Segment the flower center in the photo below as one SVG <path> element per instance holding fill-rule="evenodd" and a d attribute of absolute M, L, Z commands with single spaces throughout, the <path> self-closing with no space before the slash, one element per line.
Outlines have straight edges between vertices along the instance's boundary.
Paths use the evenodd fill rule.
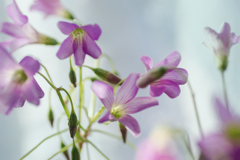
<path fill-rule="evenodd" d="M 23 70 L 18 70 L 14 73 L 12 81 L 15 83 L 19 84 L 23 84 L 27 79 L 27 76 Z"/>
<path fill-rule="evenodd" d="M 118 119 L 118 118 L 122 117 L 124 113 L 122 107 L 123 106 L 115 106 L 117 107 L 113 107 L 110 112 L 111 112 L 111 113 L 114 117 Z"/>
<path fill-rule="evenodd" d="M 77 38 L 81 38 L 84 34 L 85 33 L 83 29 L 79 28 L 76 29 L 71 33 L 74 39 Z"/>
<path fill-rule="evenodd" d="M 226 130 L 226 134 L 229 139 L 234 142 L 239 143 L 240 143 L 240 125 L 231 125 L 233 126 L 229 126 Z"/>

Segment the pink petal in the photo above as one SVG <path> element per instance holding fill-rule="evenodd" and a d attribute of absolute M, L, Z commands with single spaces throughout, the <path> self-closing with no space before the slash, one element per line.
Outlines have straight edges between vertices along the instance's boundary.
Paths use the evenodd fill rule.
<path fill-rule="evenodd" d="M 124 112 L 126 112 L 126 114 L 131 114 L 139 112 L 150 107 L 152 107 L 158 105 L 158 100 L 156 98 L 150 97 L 138 97 L 133 99 L 127 103 L 125 109 L 124 107 Z"/>
<path fill-rule="evenodd" d="M 101 123 L 108 121 L 116 121 L 117 119 L 107 110 L 108 111 L 104 114 L 105 115 L 101 117 L 103 118 L 100 118 L 98 122 Z"/>
<path fill-rule="evenodd" d="M 28 75 L 29 76 L 33 76 L 40 68 L 40 63 L 36 60 L 31 57 L 27 56 L 24 58 L 23 58 L 19 64 L 24 68 L 24 71 L 26 71 Z"/>
<path fill-rule="evenodd" d="M 205 156 L 209 159 L 218 159 L 219 157 L 223 157 L 229 155 L 232 149 L 232 145 L 231 144 L 224 136 L 225 135 L 219 134 L 214 134 L 203 138 L 198 144 L 201 149 L 201 150 Z"/>
<path fill-rule="evenodd" d="M 175 67 L 174 68 L 178 66 L 181 60 L 181 56 L 179 52 L 178 51 L 174 51 L 169 55 L 162 61 L 158 63 L 155 67 L 158 66 Z"/>
<path fill-rule="evenodd" d="M 143 63 L 144 63 L 145 69 L 147 71 L 151 69 L 153 65 L 153 62 L 151 58 L 147 56 L 143 55 L 144 56 L 140 56 L 142 57 L 140 58 Z"/>
<path fill-rule="evenodd" d="M 58 27 L 61 31 L 63 34 L 68 35 L 72 33 L 75 29 L 79 28 L 79 26 L 77 24 L 65 22 L 62 21 L 58 23 Z"/>
<path fill-rule="evenodd" d="M 223 23 L 223 24 L 220 31 L 219 36 L 220 39 L 221 37 L 221 40 L 226 48 L 230 48 L 231 46 L 231 37 L 230 33 L 231 35 L 230 29 L 231 31 L 230 26 L 228 23 Z"/>
<path fill-rule="evenodd" d="M 87 54 L 96 59 L 99 58 L 99 57 L 102 53 L 101 49 L 99 47 L 91 38 L 92 37 L 89 37 L 86 33 L 83 38 L 83 45 L 82 43 L 83 47 L 83 51 Z"/>
<path fill-rule="evenodd" d="M 20 26 L 22 26 L 28 22 L 28 17 L 22 14 L 17 5 L 16 1 L 14 0 L 13 1 L 13 3 L 7 6 L 7 12 L 9 16 L 14 22 L 16 24 Z"/>
<path fill-rule="evenodd" d="M 122 117 L 117 120 L 130 130 L 131 133 L 136 137 L 138 137 L 140 134 L 140 128 L 138 123 L 136 119 L 129 115 L 126 115 Z"/>
<path fill-rule="evenodd" d="M 117 93 L 116 98 L 114 102 L 114 104 L 124 104 L 131 100 L 135 97 L 137 93 L 139 88 L 137 87 L 136 82 L 140 75 L 135 73 L 131 73 L 124 82 L 120 88 Z"/>
<path fill-rule="evenodd" d="M 3 23 L 1 26 L 1 27 L 0 31 L 11 36 L 16 37 L 21 37 L 26 38 L 26 36 L 24 32 L 23 33 L 22 28 L 17 25 L 10 23 Z"/>
<path fill-rule="evenodd" d="M 87 34 L 92 38 L 90 39 L 97 40 L 98 40 L 99 36 L 100 38 L 101 32 L 101 28 L 96 24 L 92 25 L 88 25 L 82 26 L 80 28 L 84 30 L 86 33 L 87 31 Z"/>
<path fill-rule="evenodd" d="M 71 35 L 66 39 L 64 40 L 60 47 L 60 48 L 57 53 L 57 57 L 60 59 L 64 59 L 68 57 L 72 54 L 73 54 L 73 40 Z"/>
<path fill-rule="evenodd" d="M 17 66 L 17 64 L 6 50 L 1 45 L 0 48 L 0 58 L 1 56 L 0 61 L 0 68 L 2 71 L 3 66 L 5 68 L 11 68 Z"/>
<path fill-rule="evenodd" d="M 174 68 L 176 69 L 172 70 L 171 71 L 166 73 L 161 79 L 162 80 L 170 80 L 178 84 L 179 85 L 185 84 L 187 81 L 188 77 L 188 73 L 185 69 L 179 68 Z"/>
<path fill-rule="evenodd" d="M 44 96 L 44 93 L 36 81 L 33 77 L 29 77 L 29 78 L 26 83 L 22 86 L 22 92 L 23 96 L 27 99 L 27 101 L 33 104 L 38 105 L 40 104 L 40 100 L 38 100 Z"/>
<path fill-rule="evenodd" d="M 234 33 L 231 33 L 231 37 L 232 45 L 234 45 L 238 43 L 240 43 L 240 36 L 238 36 Z"/>
<path fill-rule="evenodd" d="M 166 94 L 171 98 L 176 98 L 180 93 L 180 89 L 177 83 L 174 82 L 169 80 L 159 80 L 161 81 L 156 81 L 154 84 L 154 86 L 161 87 L 159 86 L 163 86 L 165 87 L 164 92 Z"/>
<path fill-rule="evenodd" d="M 150 85 L 150 95 L 153 97 L 157 97 L 161 95 L 165 90 L 165 87 L 163 86 L 156 86 Z"/>
<path fill-rule="evenodd" d="M 219 117 L 223 124 L 224 122 L 225 124 L 234 120 L 234 117 L 233 116 L 227 107 L 223 105 L 221 101 L 217 98 L 215 98 L 215 105 L 217 113 Z"/>
<path fill-rule="evenodd" d="M 106 108 L 110 111 L 113 104 L 114 99 L 114 95 L 113 88 L 107 84 L 103 82 L 99 81 L 94 81 L 92 84 L 91 88 L 93 91 L 101 101 L 105 107 Z"/>
<path fill-rule="evenodd" d="M 82 48 L 82 44 L 81 40 L 76 39 L 75 41 L 74 39 L 73 45 L 73 49 L 75 61 L 75 64 L 78 66 L 82 66 L 84 62 L 85 58 L 85 54 L 86 55 L 83 50 Z"/>
<path fill-rule="evenodd" d="M 8 39 L 2 42 L 0 42 L 0 46 L 1 46 L 6 49 L 10 47 L 10 44 L 15 40 L 11 38 L 12 39 Z"/>
<path fill-rule="evenodd" d="M 11 53 L 15 52 L 17 49 L 23 46 L 34 42 L 30 39 L 28 38 L 17 38 L 13 40 L 10 45 L 10 49 Z"/>

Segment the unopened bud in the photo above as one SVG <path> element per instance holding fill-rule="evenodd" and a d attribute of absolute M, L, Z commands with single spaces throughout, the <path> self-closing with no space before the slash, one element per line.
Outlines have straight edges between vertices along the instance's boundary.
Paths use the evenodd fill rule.
<path fill-rule="evenodd" d="M 97 76 L 103 80 L 113 84 L 118 84 L 121 80 L 118 76 L 108 71 L 98 68 L 94 68 L 92 69 Z"/>
<path fill-rule="evenodd" d="M 63 152 L 63 153 L 67 160 L 70 160 L 70 158 L 67 150 Z M 61 149 L 62 149 L 67 146 L 62 142 L 61 143 Z"/>
<path fill-rule="evenodd" d="M 52 127 L 53 127 L 54 117 L 53 112 L 50 106 L 48 114 L 48 119 Z"/>
<path fill-rule="evenodd" d="M 119 122 L 119 126 L 122 137 L 124 143 L 126 143 L 127 134 L 127 130 L 124 125 Z"/>
<path fill-rule="evenodd" d="M 225 71 L 227 69 L 228 61 L 228 57 L 224 55 L 220 55 L 216 58 L 216 62 L 218 67 L 221 71 Z"/>
<path fill-rule="evenodd" d="M 77 117 L 74 111 L 72 110 L 70 115 L 68 124 L 71 137 L 73 138 L 75 135 L 77 128 L 77 123 L 78 125 L 77 118 Z"/>
<path fill-rule="evenodd" d="M 76 80 L 77 82 L 76 77 L 76 76 L 75 72 L 72 67 L 70 67 L 69 78 L 71 82 L 74 86 L 76 89 L 77 84 L 76 86 Z"/>
<path fill-rule="evenodd" d="M 78 149 L 75 145 L 75 144 L 74 142 L 73 147 L 71 152 L 72 160 L 80 160 L 80 155 Z"/>
<path fill-rule="evenodd" d="M 74 18 L 72 14 L 68 11 L 66 10 L 63 17 L 71 20 L 74 20 Z"/>
<path fill-rule="evenodd" d="M 138 79 L 137 82 L 137 86 L 140 88 L 144 88 L 155 81 L 162 77 L 167 71 L 167 68 L 160 66 L 161 67 L 157 67 L 150 70 L 145 74 Z"/>
<path fill-rule="evenodd" d="M 40 34 L 39 38 L 40 36 L 39 40 L 40 42 L 39 43 L 47 45 L 55 45 L 59 44 L 59 42 L 55 40 L 55 39 L 45 35 Z"/>

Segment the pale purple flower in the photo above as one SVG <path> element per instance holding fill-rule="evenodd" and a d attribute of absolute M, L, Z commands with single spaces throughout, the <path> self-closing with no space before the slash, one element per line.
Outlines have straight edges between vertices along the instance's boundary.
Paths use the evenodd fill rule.
<path fill-rule="evenodd" d="M 230 25 L 227 23 L 223 23 L 220 29 L 219 33 L 218 33 L 214 30 L 208 27 L 205 27 L 204 30 L 205 32 L 208 36 L 210 40 L 210 42 L 206 42 L 206 40 L 203 44 L 211 50 L 215 55 L 216 59 L 216 63 L 220 70 L 224 71 L 227 67 L 228 62 L 228 58 L 230 50 L 230 48 L 234 45 L 238 43 L 240 43 L 240 36 L 236 36 L 236 34 L 232 32 L 231 34 L 231 30 Z"/>
<path fill-rule="evenodd" d="M 170 98 L 176 98 L 180 93 L 180 89 L 179 85 L 182 85 L 186 83 L 188 78 L 188 74 L 186 70 L 181 68 L 176 68 L 179 64 L 181 60 L 181 56 L 179 52 L 175 51 L 174 51 L 169 55 L 162 61 L 157 64 L 153 67 L 153 63 L 152 59 L 144 55 L 141 58 L 142 62 L 144 63 L 145 69 L 147 73 L 140 78 L 137 82 L 137 84 L 140 88 L 142 83 L 146 84 L 147 83 L 150 84 L 150 94 L 152 97 L 156 97 L 161 95 L 163 93 L 167 94 Z M 152 70 L 157 69 L 159 68 L 165 68 L 166 69 L 166 73 L 158 79 L 156 79 L 153 83 L 152 80 L 153 80 L 151 74 Z"/>
<path fill-rule="evenodd" d="M 86 53 L 87 54 L 96 59 L 102 54 L 101 50 L 97 44 L 96 45 L 95 40 L 99 40 L 98 39 L 101 34 L 101 30 L 99 26 L 97 24 L 93 25 L 78 26 L 77 24 L 65 22 L 60 22 L 59 21 L 58 26 L 62 33 L 66 35 L 69 35 L 67 39 L 65 39 L 61 45 L 59 50 L 57 53 L 57 57 L 60 59 L 64 59 L 74 54 L 75 62 L 75 64 L 79 66 L 83 65 Z"/>
<path fill-rule="evenodd" d="M 14 0 L 13 1 L 13 3 L 7 6 L 7 13 L 9 16 L 13 21 L 13 23 L 6 22 L 1 24 L 0 27 L 0 32 L 2 32 L 11 36 L 12 36 L 12 38 L 0 43 L 6 48 L 10 47 L 11 52 L 13 52 L 19 48 L 27 44 L 37 43 L 48 44 L 57 44 L 56 40 L 41 34 L 36 31 L 28 22 L 28 17 L 22 14 L 20 10 L 17 5 L 16 1 Z"/>
<path fill-rule="evenodd" d="M 38 71 L 40 67 L 40 63 L 32 58 L 28 56 L 23 59 L 19 64 L 16 63 L 10 55 L 4 48 L 0 46 L 0 102 L 0 113 L 2 113 L 9 114 L 10 112 L 13 108 L 22 107 L 24 104 L 26 100 L 31 103 L 35 105 L 39 105 L 40 101 L 39 99 L 43 97 L 44 93 L 34 78 L 34 74 Z"/>
<path fill-rule="evenodd" d="M 44 12 L 46 17 L 50 15 L 56 15 L 66 18 L 70 19 L 74 19 L 73 17 L 65 8 L 61 3 L 60 0 L 35 0 L 33 5 L 31 6 L 30 10 L 37 10 L 43 12 Z"/>
<path fill-rule="evenodd" d="M 120 89 L 118 91 L 115 98 L 114 97 L 114 92 L 112 87 L 105 83 L 100 81 L 94 81 L 91 87 L 93 91 L 101 101 L 107 110 L 107 111 L 103 117 L 99 120 L 99 123 L 102 123 L 106 121 L 118 121 L 128 128 L 136 137 L 139 136 L 140 132 L 140 128 L 138 123 L 136 119 L 129 115 L 130 114 L 136 113 L 148 108 L 154 106 L 158 105 L 158 102 L 156 98 L 150 97 L 139 97 L 135 98 L 136 95 L 138 91 L 138 87 L 136 86 L 136 82 L 139 77 L 139 74 L 133 73 L 128 76 L 128 77 L 122 85 Z"/>
<path fill-rule="evenodd" d="M 209 135 L 205 137 L 198 143 L 200 148 L 202 152 L 208 159 L 221 160 L 239 160 L 240 158 L 240 116 L 231 113 L 228 108 L 223 105 L 218 98 L 215 100 L 216 106 L 216 110 L 220 120 L 222 122 L 222 126 L 220 130 L 217 132 Z"/>

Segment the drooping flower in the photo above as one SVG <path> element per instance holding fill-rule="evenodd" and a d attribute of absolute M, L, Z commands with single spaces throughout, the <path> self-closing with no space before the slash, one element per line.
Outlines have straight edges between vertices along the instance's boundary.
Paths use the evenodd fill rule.
<path fill-rule="evenodd" d="M 222 124 L 221 129 L 217 132 L 204 137 L 203 138 L 198 144 L 203 154 L 210 160 L 210 159 L 219 160 L 239 160 L 240 158 L 240 116 L 234 114 L 230 112 L 230 110 L 221 103 L 219 99 L 216 99 L 215 101 L 217 113 Z"/>
<path fill-rule="evenodd" d="M 215 54 L 215 58 L 217 66 L 221 71 L 225 71 L 227 67 L 228 63 L 228 58 L 230 50 L 230 48 L 234 45 L 238 43 L 240 43 L 240 36 L 236 36 L 236 34 L 232 32 L 231 34 L 231 32 L 230 25 L 227 23 L 223 23 L 220 29 L 219 33 L 218 33 L 214 30 L 208 27 L 205 27 L 204 30 L 205 32 L 208 36 L 210 40 L 210 43 L 205 41 L 203 44 L 207 47 Z"/>
<path fill-rule="evenodd" d="M 93 25 L 78 26 L 77 24 L 65 22 L 60 22 L 59 21 L 58 26 L 62 33 L 66 35 L 69 35 L 67 39 L 65 39 L 61 45 L 59 50 L 57 53 L 57 57 L 60 59 L 64 59 L 74 54 L 75 62 L 75 64 L 79 66 L 83 65 L 86 53 L 87 54 L 96 59 L 102 54 L 101 50 L 97 44 L 95 42 L 96 39 L 97 41 L 101 33 L 101 29 L 100 28 L 97 24 Z"/>
<path fill-rule="evenodd" d="M 10 112 L 13 108 L 22 107 L 24 104 L 26 100 L 31 103 L 37 105 L 39 105 L 40 101 L 39 99 L 43 97 L 44 93 L 34 78 L 34 74 L 40 69 L 40 63 L 32 58 L 28 56 L 23 59 L 22 60 L 19 64 L 16 63 L 10 55 L 4 48 L 0 46 L 0 102 L 0 113 L 2 113 L 9 114 Z"/>
<path fill-rule="evenodd" d="M 44 12 L 46 17 L 50 15 L 55 15 L 63 17 L 69 19 L 74 19 L 74 18 L 71 13 L 67 12 L 69 11 L 61 4 L 60 0 L 35 0 L 33 5 L 32 5 L 30 9 L 31 11 L 33 10 L 37 10 L 43 12 Z"/>
<path fill-rule="evenodd" d="M 156 97 L 161 95 L 163 93 L 167 94 L 170 98 L 175 98 L 180 94 L 180 90 L 179 85 L 182 85 L 186 83 L 188 78 L 188 74 L 186 70 L 181 68 L 176 68 L 179 64 L 181 60 L 181 56 L 179 52 L 175 51 L 174 51 L 169 55 L 162 61 L 157 64 L 153 68 L 153 63 L 152 59 L 144 55 L 141 58 L 142 62 L 144 63 L 145 69 L 147 73 L 141 76 L 137 82 L 138 87 L 143 88 L 150 84 L 150 94 L 152 97 Z"/>
<path fill-rule="evenodd" d="M 157 128 L 151 133 L 149 137 L 140 143 L 140 145 L 138 145 L 137 151 L 135 156 L 135 160 L 176 160 L 176 156 L 173 151 L 171 144 L 172 136 L 170 132 L 164 129 L 158 128 Z"/>
<path fill-rule="evenodd" d="M 114 92 L 112 87 L 105 83 L 100 81 L 94 81 L 91 87 L 93 91 L 101 101 L 107 110 L 106 114 L 97 122 L 102 123 L 106 121 L 118 121 L 129 129 L 134 135 L 134 136 L 138 136 L 140 133 L 140 128 L 138 123 L 136 119 L 129 115 L 130 114 L 136 113 L 148 108 L 154 106 L 158 105 L 158 102 L 156 98 L 152 97 L 139 97 L 135 98 L 136 95 L 138 91 L 138 87 L 136 86 L 136 82 L 139 77 L 139 74 L 131 73 L 122 85 L 120 89 L 119 89 L 115 98 L 114 97 Z"/>
<path fill-rule="evenodd" d="M 9 16 L 13 21 L 13 23 L 6 22 L 1 24 L 0 27 L 0 32 L 2 32 L 8 35 L 12 36 L 12 38 L 5 41 L 6 42 L 1 42 L 3 47 L 10 47 L 11 52 L 13 52 L 19 48 L 27 44 L 39 43 L 49 45 L 55 45 L 59 43 L 56 40 L 49 37 L 45 35 L 39 33 L 29 24 L 27 16 L 23 15 L 17 5 L 16 1 L 14 0 L 13 1 L 13 3 L 8 6 L 7 7 L 7 13 Z"/>

